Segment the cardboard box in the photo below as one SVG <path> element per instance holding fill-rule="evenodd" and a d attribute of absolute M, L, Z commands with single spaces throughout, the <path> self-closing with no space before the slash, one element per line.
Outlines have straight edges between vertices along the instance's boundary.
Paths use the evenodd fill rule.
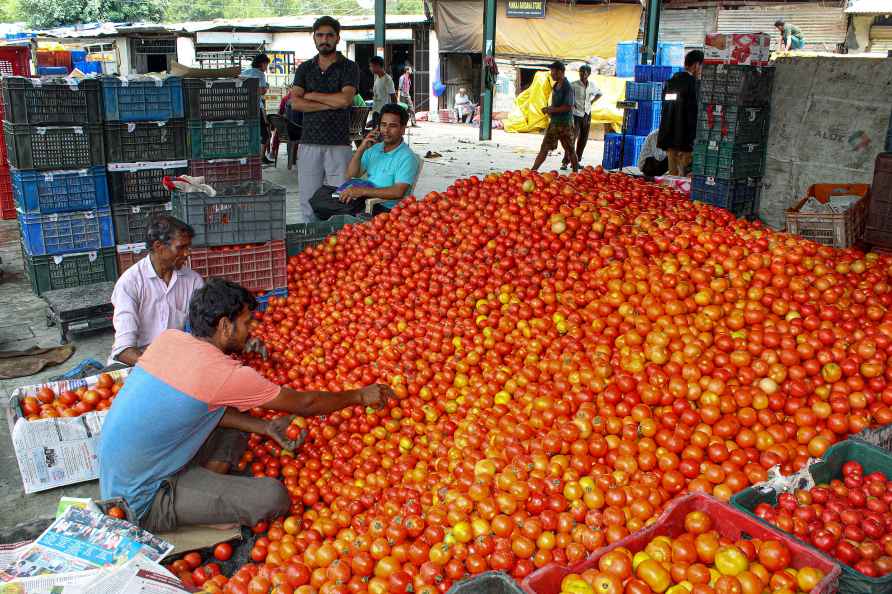
<path fill-rule="evenodd" d="M 706 35 L 704 52 L 705 58 L 705 63 L 711 63 L 716 64 L 720 63 L 759 66 L 767 66 L 770 56 L 770 35 L 763 33 L 724 34 L 713 33 Z"/>

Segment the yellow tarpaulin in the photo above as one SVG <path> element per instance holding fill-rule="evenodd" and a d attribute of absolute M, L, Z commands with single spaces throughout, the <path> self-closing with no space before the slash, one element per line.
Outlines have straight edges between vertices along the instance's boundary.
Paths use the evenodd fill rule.
<path fill-rule="evenodd" d="M 571 4 L 563 2 L 547 2 L 545 19 L 512 18 L 507 16 L 505 0 L 498 2 L 495 53 L 500 56 L 521 56 L 588 60 L 595 56 L 606 59 L 615 56 L 617 42 L 637 39 L 642 7 L 637 4 Z M 472 25 L 482 23 L 484 3 L 479 0 L 439 0 L 436 5 L 436 30 L 440 52 L 478 53 L 482 51 L 482 27 Z"/>
<path fill-rule="evenodd" d="M 515 108 L 504 122 L 505 130 L 509 132 L 531 132 L 546 129 L 549 118 L 542 113 L 542 109 L 550 104 L 551 98 L 552 82 L 548 71 L 536 72 L 532 84 L 515 99 Z M 616 102 L 624 100 L 626 79 L 592 74 L 589 79 L 601 90 L 602 96 L 595 104 L 592 111 L 592 123 L 600 123 L 611 124 L 615 131 L 620 131 L 624 112 L 616 107 Z"/>

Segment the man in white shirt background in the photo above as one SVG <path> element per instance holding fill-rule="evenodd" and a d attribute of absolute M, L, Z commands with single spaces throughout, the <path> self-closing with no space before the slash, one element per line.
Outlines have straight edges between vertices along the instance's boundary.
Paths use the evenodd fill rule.
<path fill-rule="evenodd" d="M 583 64 L 579 69 L 579 79 L 570 84 L 573 88 L 575 102 L 572 110 L 574 127 L 576 134 L 576 156 L 581 165 L 582 157 L 588 139 L 591 121 L 592 106 L 602 95 L 600 89 L 590 80 L 591 68 L 588 64 Z M 563 158 L 561 169 L 566 170 L 570 161 L 566 153 Z"/>
<path fill-rule="evenodd" d="M 373 92 L 372 129 L 376 129 L 379 123 L 382 109 L 385 105 L 397 102 L 397 97 L 394 82 L 391 76 L 385 71 L 383 58 L 379 56 L 373 56 L 370 60 L 370 69 L 374 76 Z"/>
<path fill-rule="evenodd" d="M 468 122 L 468 115 L 472 121 L 474 112 L 476 106 L 472 102 L 465 88 L 460 88 L 454 98 L 454 108 L 457 120 L 462 123 Z"/>

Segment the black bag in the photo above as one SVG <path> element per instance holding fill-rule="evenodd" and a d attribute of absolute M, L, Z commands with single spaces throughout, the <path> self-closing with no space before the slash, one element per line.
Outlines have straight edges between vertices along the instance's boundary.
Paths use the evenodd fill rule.
<path fill-rule="evenodd" d="M 365 208 L 365 199 L 358 199 L 345 203 L 332 195 L 337 189 L 335 186 L 322 185 L 314 194 L 310 201 L 310 204 L 316 216 L 321 220 L 327 220 L 333 216 L 338 215 L 348 215 L 355 216 L 363 212 Z"/>

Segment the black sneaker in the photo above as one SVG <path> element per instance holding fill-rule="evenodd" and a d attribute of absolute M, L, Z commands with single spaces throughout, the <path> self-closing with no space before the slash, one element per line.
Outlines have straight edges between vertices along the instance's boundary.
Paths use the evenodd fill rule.
<path fill-rule="evenodd" d="M 271 160 L 265 156 L 262 159 L 262 164 L 265 165 L 275 165 L 277 161 Z"/>

